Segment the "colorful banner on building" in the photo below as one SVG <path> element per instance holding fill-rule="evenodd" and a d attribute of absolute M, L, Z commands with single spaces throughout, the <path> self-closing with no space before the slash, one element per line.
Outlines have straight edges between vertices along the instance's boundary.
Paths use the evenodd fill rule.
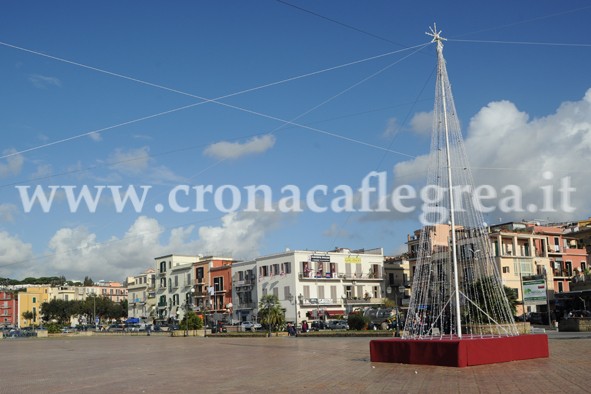
<path fill-rule="evenodd" d="M 530 280 L 523 280 L 523 300 L 525 304 L 532 305 L 544 305 L 547 303 L 546 298 L 547 294 L 546 289 L 546 284 L 544 279 L 534 279 Z"/>

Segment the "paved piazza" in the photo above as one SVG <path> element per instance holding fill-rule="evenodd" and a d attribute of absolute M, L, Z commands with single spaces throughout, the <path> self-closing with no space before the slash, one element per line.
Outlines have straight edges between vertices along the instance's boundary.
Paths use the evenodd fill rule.
<path fill-rule="evenodd" d="M 2 363 L 0 370 L 0 393 L 7 393 L 287 393 L 378 393 L 591 393 L 591 338 L 587 336 L 552 334 L 549 339 L 551 358 L 463 368 L 376 363 L 369 362 L 369 338 L 221 338 L 111 335 L 107 336 L 12 339 L 0 340 Z"/>

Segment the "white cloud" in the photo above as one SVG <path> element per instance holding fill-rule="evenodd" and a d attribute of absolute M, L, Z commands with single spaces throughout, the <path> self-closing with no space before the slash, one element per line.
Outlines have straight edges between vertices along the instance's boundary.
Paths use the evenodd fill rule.
<path fill-rule="evenodd" d="M 16 205 L 4 203 L 5 204 L 0 204 L 0 222 L 14 222 L 14 217 L 18 210 Z"/>
<path fill-rule="evenodd" d="M 97 132 L 93 132 L 89 134 L 88 133 L 89 139 L 90 137 L 93 141 L 98 142 L 102 141 L 102 137 L 101 133 Z"/>
<path fill-rule="evenodd" d="M 432 132 L 433 112 L 419 112 L 414 115 L 411 121 L 411 127 L 414 132 L 420 135 L 428 135 Z"/>
<path fill-rule="evenodd" d="M 342 227 L 338 225 L 334 222 L 328 229 L 323 232 L 323 236 L 328 237 L 335 238 L 348 239 L 353 238 L 351 234 L 346 230 Z"/>
<path fill-rule="evenodd" d="M 122 237 L 112 237 L 106 240 L 99 240 L 97 234 L 91 232 L 85 227 L 64 227 L 55 232 L 48 244 L 49 250 L 42 266 L 37 267 L 34 275 L 39 276 L 43 274 L 62 274 L 69 278 L 76 278 L 88 275 L 96 279 L 122 280 L 126 276 L 136 274 L 153 265 L 154 257 L 170 253 L 194 255 L 201 254 L 221 254 L 239 259 L 251 258 L 259 254 L 259 249 L 267 233 L 275 229 L 284 216 L 280 213 L 244 212 L 237 212 L 224 215 L 219 226 L 207 226 L 196 229 L 194 225 L 170 229 L 169 239 L 161 243 L 161 237 L 166 231 L 156 219 L 143 216 L 138 217 Z M 0 251 L 1 251 L 2 234 L 0 232 Z"/>
<path fill-rule="evenodd" d="M 12 148 L 11 149 L 7 149 L 3 151 L 3 155 L 12 155 L 6 158 L 6 163 L 0 163 L 0 177 L 5 177 L 13 175 L 18 175 L 21 171 L 24 161 L 24 157 L 20 154 L 13 154 L 17 151 Z"/>
<path fill-rule="evenodd" d="M 33 74 L 29 76 L 29 80 L 36 88 L 40 88 L 43 89 L 48 87 L 51 86 L 61 87 L 61 82 L 58 78 L 54 77 L 45 76 L 37 74 Z"/>
<path fill-rule="evenodd" d="M 591 184 L 588 180 L 591 165 L 591 88 L 580 101 L 562 103 L 553 115 L 531 120 L 526 113 L 518 110 L 513 103 L 506 101 L 492 102 L 478 112 L 470 121 L 465 142 L 476 185 L 492 185 L 501 198 L 506 196 L 500 190 L 507 185 L 518 185 L 522 191 L 523 211 L 510 213 L 494 212 L 490 214 L 494 220 L 547 219 L 553 221 L 571 220 L 589 216 L 591 209 L 591 201 L 588 197 L 591 193 Z M 415 159 L 397 164 L 393 169 L 398 184 L 426 180 L 425 171 L 428 156 L 422 156 Z M 570 183 L 576 190 L 572 195 L 570 206 L 577 209 L 573 212 L 567 212 L 561 204 L 565 202 L 558 190 L 566 177 L 570 177 Z M 554 199 L 552 205 L 556 212 L 528 212 L 528 205 L 533 204 L 540 209 L 544 206 L 544 195 L 542 187 L 552 187 Z M 551 180 L 543 177 L 544 172 L 549 172 L 553 175 Z M 494 205 L 494 201 L 489 201 L 486 206 Z"/>
<path fill-rule="evenodd" d="M 53 169 L 51 165 L 49 164 L 42 164 L 37 166 L 37 170 L 31 175 L 31 179 L 35 179 L 44 178 L 53 174 Z"/>
<path fill-rule="evenodd" d="M 0 268 L 2 271 L 4 276 L 8 277 L 13 272 L 22 266 L 28 264 L 33 257 L 32 246 L 31 244 L 22 242 L 19 237 L 10 234 L 4 231 L 0 231 Z"/>
<path fill-rule="evenodd" d="M 382 134 L 382 137 L 390 139 L 394 137 L 400 131 L 400 127 L 397 122 L 396 118 L 389 118 L 387 122 L 386 128 Z"/>
<path fill-rule="evenodd" d="M 219 159 L 236 159 L 243 156 L 263 153 L 273 147 L 275 143 L 275 136 L 268 134 L 261 137 L 254 137 L 244 143 L 223 141 L 221 142 L 215 143 L 209 146 L 204 150 L 204 154 Z"/>
<path fill-rule="evenodd" d="M 121 149 L 117 149 L 108 157 L 108 162 L 111 163 L 111 168 L 115 169 L 122 173 L 129 175 L 136 175 L 145 172 L 148 168 L 150 163 L 149 148 L 146 146 L 140 148 L 125 150 Z"/>
<path fill-rule="evenodd" d="M 254 257 L 258 255 L 259 249 L 266 233 L 274 229 L 279 223 L 282 217 L 282 213 L 278 212 L 234 212 L 225 215 L 222 219 L 222 226 L 203 227 L 199 228 L 198 232 L 199 236 L 199 250 L 205 251 L 205 254 L 227 254 L 240 259 L 245 259 Z"/>
<path fill-rule="evenodd" d="M 81 277 L 85 275 L 89 275 L 106 279 L 119 280 L 130 274 L 136 273 L 152 265 L 154 257 L 161 254 L 163 250 L 159 240 L 160 235 L 164 230 L 155 219 L 139 216 L 122 238 L 112 237 L 105 241 L 99 241 L 96 234 L 89 232 L 86 227 L 63 228 L 59 229 L 50 240 L 48 245 L 51 252 L 49 258 L 49 265 L 46 269 L 50 272 L 63 274 L 67 277 Z"/>

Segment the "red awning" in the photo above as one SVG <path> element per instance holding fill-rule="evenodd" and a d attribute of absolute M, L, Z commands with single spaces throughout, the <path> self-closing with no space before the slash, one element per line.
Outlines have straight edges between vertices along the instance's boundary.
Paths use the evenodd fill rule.
<path fill-rule="evenodd" d="M 345 314 L 345 310 L 340 309 L 338 310 L 324 310 L 324 314 L 325 313 L 329 316 L 339 315 L 343 315 Z M 322 311 L 321 312 L 322 314 Z"/>

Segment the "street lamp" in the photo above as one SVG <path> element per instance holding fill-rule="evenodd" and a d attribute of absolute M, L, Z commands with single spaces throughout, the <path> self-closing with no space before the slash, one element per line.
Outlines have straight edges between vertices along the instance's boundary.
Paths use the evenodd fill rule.
<path fill-rule="evenodd" d="M 189 313 L 192 303 L 193 296 L 195 292 L 195 288 L 193 287 L 186 295 L 186 301 L 185 306 L 186 304 L 185 323 L 185 337 L 189 335 L 189 322 L 188 317 L 189 319 Z"/>
<path fill-rule="evenodd" d="M 402 300 L 401 298 L 399 303 L 399 300 L 400 296 L 403 296 L 405 290 L 405 286 L 401 285 L 398 288 L 398 290 L 396 300 L 396 334 L 395 332 L 396 337 L 400 337 L 400 316 L 399 311 L 400 307 L 402 304 Z"/>

